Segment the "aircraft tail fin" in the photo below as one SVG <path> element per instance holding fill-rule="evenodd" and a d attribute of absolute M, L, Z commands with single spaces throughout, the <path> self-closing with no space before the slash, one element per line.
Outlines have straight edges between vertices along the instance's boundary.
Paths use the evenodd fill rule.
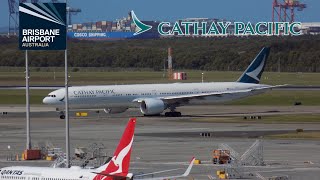
<path fill-rule="evenodd" d="M 264 70 L 268 56 L 269 56 L 270 48 L 268 47 L 264 47 L 255 58 L 244 72 L 237 81 L 237 82 L 246 83 L 252 83 L 259 84 L 261 76 L 264 71 Z"/>
<path fill-rule="evenodd" d="M 130 118 L 130 119 L 124 132 L 118 146 L 115 151 L 113 156 L 109 162 L 102 166 L 97 169 L 97 170 L 102 173 L 97 173 L 95 180 L 98 180 L 100 177 L 97 176 L 103 176 L 103 174 L 107 174 L 109 176 L 124 176 L 128 175 L 129 167 L 130 163 L 130 159 L 132 148 L 133 141 L 134 137 L 134 133 L 136 121 L 136 118 Z"/>

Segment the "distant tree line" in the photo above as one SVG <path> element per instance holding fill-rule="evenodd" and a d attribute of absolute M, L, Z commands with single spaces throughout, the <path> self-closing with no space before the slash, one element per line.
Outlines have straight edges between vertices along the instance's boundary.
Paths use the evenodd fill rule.
<path fill-rule="evenodd" d="M 178 38 L 138 40 L 102 41 L 89 41 L 69 40 L 68 45 L 69 65 L 72 67 L 100 67 L 123 68 L 151 68 L 155 70 L 159 70 L 163 69 L 164 60 L 167 59 L 167 47 L 173 47 L 173 60 L 175 69 L 214 70 L 228 70 L 233 71 L 244 70 L 250 62 L 260 50 L 264 46 L 271 46 L 271 51 L 266 68 L 267 71 L 277 71 L 280 62 L 281 71 L 296 72 L 320 72 L 320 36 L 298 36 L 296 37 L 242 37 L 214 38 Z M 25 65 L 23 51 L 18 50 L 17 38 L 0 37 L 0 66 L 13 66 L 17 67 Z M 59 67 L 64 66 L 64 53 L 57 51 L 29 51 L 30 66 L 37 67 Z"/>

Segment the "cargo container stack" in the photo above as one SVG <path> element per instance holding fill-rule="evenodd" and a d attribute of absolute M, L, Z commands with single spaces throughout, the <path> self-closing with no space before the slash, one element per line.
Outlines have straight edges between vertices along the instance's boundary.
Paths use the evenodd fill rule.
<path fill-rule="evenodd" d="M 138 35 L 134 35 L 137 30 L 138 30 L 136 26 L 132 20 L 131 14 L 129 12 L 128 16 L 123 18 L 116 21 L 108 21 L 104 20 L 95 22 L 89 22 L 76 24 L 72 24 L 68 29 L 68 33 L 67 34 L 68 38 L 73 38 L 89 40 L 104 40 L 125 39 L 136 39 L 155 38 L 159 38 L 159 33 L 155 30 L 158 28 L 153 28 L 147 32 Z M 142 21 L 149 25 L 156 27 L 159 23 L 152 21 Z M 99 33 L 98 34 L 89 34 L 92 33 Z"/>

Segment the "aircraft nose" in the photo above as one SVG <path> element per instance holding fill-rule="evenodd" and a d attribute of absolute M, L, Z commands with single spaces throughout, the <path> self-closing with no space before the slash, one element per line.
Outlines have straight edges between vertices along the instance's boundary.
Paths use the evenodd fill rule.
<path fill-rule="evenodd" d="M 50 103 L 50 99 L 49 101 L 48 97 L 45 97 L 43 100 L 44 105 L 45 104 L 49 104 Z"/>
<path fill-rule="evenodd" d="M 43 99 L 43 103 L 46 104 L 47 104 L 48 101 L 46 97 Z"/>

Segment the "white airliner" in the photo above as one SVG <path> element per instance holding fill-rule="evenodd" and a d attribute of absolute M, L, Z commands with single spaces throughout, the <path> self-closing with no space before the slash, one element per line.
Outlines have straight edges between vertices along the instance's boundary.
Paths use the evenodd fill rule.
<path fill-rule="evenodd" d="M 0 169 L 0 180 L 113 180 L 138 179 L 144 177 L 169 171 L 173 171 L 172 170 L 153 172 L 155 173 L 142 174 L 136 175 L 136 176 L 129 172 L 130 159 L 134 135 L 136 120 L 135 118 L 131 118 L 124 132 L 117 148 L 111 160 L 104 165 L 96 169 L 83 169 L 79 167 L 63 168 L 37 167 L 29 167 L 19 166 L 7 167 Z M 180 175 L 167 177 L 149 178 L 143 178 L 143 180 L 152 180 L 173 179 L 188 176 L 192 168 L 195 158 L 193 158 L 190 163 L 184 174 Z"/>
<path fill-rule="evenodd" d="M 124 85 L 89 86 L 74 86 L 69 88 L 69 96 L 70 108 L 79 109 L 103 109 L 107 113 L 121 113 L 132 107 L 138 107 L 143 115 L 158 115 L 167 109 L 171 110 L 165 113 L 165 116 L 181 116 L 181 113 L 175 111 L 176 107 L 188 105 L 203 104 L 212 104 L 234 100 L 263 93 L 277 86 L 274 86 L 259 84 L 270 50 L 270 48 L 264 47 L 236 82 L 220 82 L 198 83 L 182 83 L 160 84 L 146 84 Z M 46 104 L 52 105 L 59 109 L 64 107 L 65 89 L 62 88 L 49 93 L 49 95 L 43 99 L 43 103 Z M 60 114 L 60 118 L 65 118 L 64 114 Z"/>

